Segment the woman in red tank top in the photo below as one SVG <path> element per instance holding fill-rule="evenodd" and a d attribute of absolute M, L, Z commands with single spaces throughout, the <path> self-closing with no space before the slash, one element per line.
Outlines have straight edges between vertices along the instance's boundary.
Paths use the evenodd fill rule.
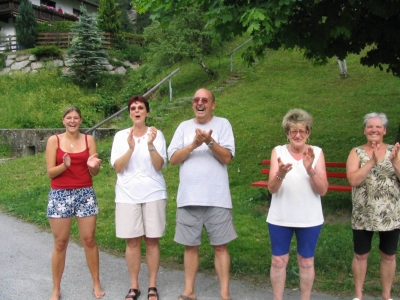
<path fill-rule="evenodd" d="M 79 133 L 79 128 L 82 122 L 81 112 L 76 106 L 68 106 L 64 112 L 62 121 L 66 129 L 64 133 L 52 136 L 48 139 L 46 149 L 46 157 L 47 173 L 51 180 L 51 188 L 48 199 L 47 214 L 54 238 L 54 246 L 52 254 L 52 264 L 53 292 L 50 300 L 59 300 L 61 293 L 61 280 L 65 265 L 66 252 L 70 236 L 72 219 L 75 215 L 79 229 L 80 238 L 84 248 L 88 265 L 93 281 L 93 289 L 96 299 L 102 298 L 105 294 L 101 286 L 99 276 L 99 254 L 95 239 L 95 231 L 98 208 L 96 196 L 93 189 L 92 177 L 99 173 L 101 160 L 97 156 L 96 144 L 93 136 Z"/>

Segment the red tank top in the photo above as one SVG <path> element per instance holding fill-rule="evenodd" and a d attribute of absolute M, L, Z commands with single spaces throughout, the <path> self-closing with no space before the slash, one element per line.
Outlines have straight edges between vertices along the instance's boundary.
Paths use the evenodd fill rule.
<path fill-rule="evenodd" d="M 89 172 L 89 169 L 87 165 L 87 161 L 89 157 L 89 150 L 87 138 L 87 134 L 85 136 L 86 149 L 84 151 L 77 153 L 68 153 L 71 159 L 71 165 L 65 171 L 55 178 L 51 179 L 51 188 L 56 189 L 70 189 L 91 187 L 93 185 L 92 178 Z M 66 152 L 62 151 L 60 148 L 59 138 L 56 134 L 58 145 L 56 159 L 56 165 L 59 165 L 63 163 L 63 157 Z"/>

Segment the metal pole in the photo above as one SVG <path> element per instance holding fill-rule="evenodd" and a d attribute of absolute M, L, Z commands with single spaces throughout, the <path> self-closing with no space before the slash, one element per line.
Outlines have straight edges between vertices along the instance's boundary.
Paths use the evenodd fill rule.
<path fill-rule="evenodd" d="M 169 82 L 169 89 L 170 99 L 170 103 L 172 100 L 172 80 L 170 77 Z"/>

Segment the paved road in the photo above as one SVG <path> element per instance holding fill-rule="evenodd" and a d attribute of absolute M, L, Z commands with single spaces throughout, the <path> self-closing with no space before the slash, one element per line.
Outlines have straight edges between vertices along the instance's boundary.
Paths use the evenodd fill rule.
<path fill-rule="evenodd" d="M 50 261 L 53 240 L 51 234 L 43 231 L 35 226 L 0 212 L 0 300 L 14 300 L 18 299 L 45 300 L 49 298 L 52 288 Z M 81 300 L 94 299 L 91 286 L 91 279 L 86 265 L 83 248 L 74 243 L 70 243 L 67 253 L 67 261 L 62 283 L 62 295 L 61 300 Z M 124 259 L 106 253 L 100 252 L 100 264 L 102 285 L 106 293 L 105 300 L 123 300 L 129 286 L 129 278 Z M 159 273 L 158 286 L 161 300 L 176 300 L 183 287 L 183 271 L 161 268 Z M 271 287 L 266 286 L 253 286 L 245 281 L 231 280 L 231 295 L 234 300 L 267 299 L 272 299 Z M 199 274 L 196 281 L 196 291 L 199 300 L 218 300 L 219 290 L 217 277 Z M 138 300 L 147 300 L 147 284 L 148 273 L 146 265 L 142 263 L 142 270 L 140 276 L 140 284 L 142 288 L 142 294 Z M 311 296 L 313 300 L 331 300 L 344 299 L 330 295 L 315 293 Z M 300 300 L 299 291 L 289 291 L 285 291 L 285 300 Z M 364 298 L 364 300 L 372 300 L 381 298 Z"/>

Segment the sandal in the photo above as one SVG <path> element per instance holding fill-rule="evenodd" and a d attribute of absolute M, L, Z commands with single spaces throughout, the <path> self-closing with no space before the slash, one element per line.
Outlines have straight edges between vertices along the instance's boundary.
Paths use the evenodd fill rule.
<path fill-rule="evenodd" d="M 152 298 L 156 298 L 156 300 L 159 300 L 159 297 L 158 292 L 156 287 L 149 287 L 148 290 L 148 299 Z"/>
<path fill-rule="evenodd" d="M 130 288 L 127 295 L 126 294 L 125 299 L 129 298 L 127 299 L 137 300 L 137 299 L 141 294 L 140 290 L 136 289 Z M 131 294 L 131 293 L 136 293 L 132 295 Z"/>

